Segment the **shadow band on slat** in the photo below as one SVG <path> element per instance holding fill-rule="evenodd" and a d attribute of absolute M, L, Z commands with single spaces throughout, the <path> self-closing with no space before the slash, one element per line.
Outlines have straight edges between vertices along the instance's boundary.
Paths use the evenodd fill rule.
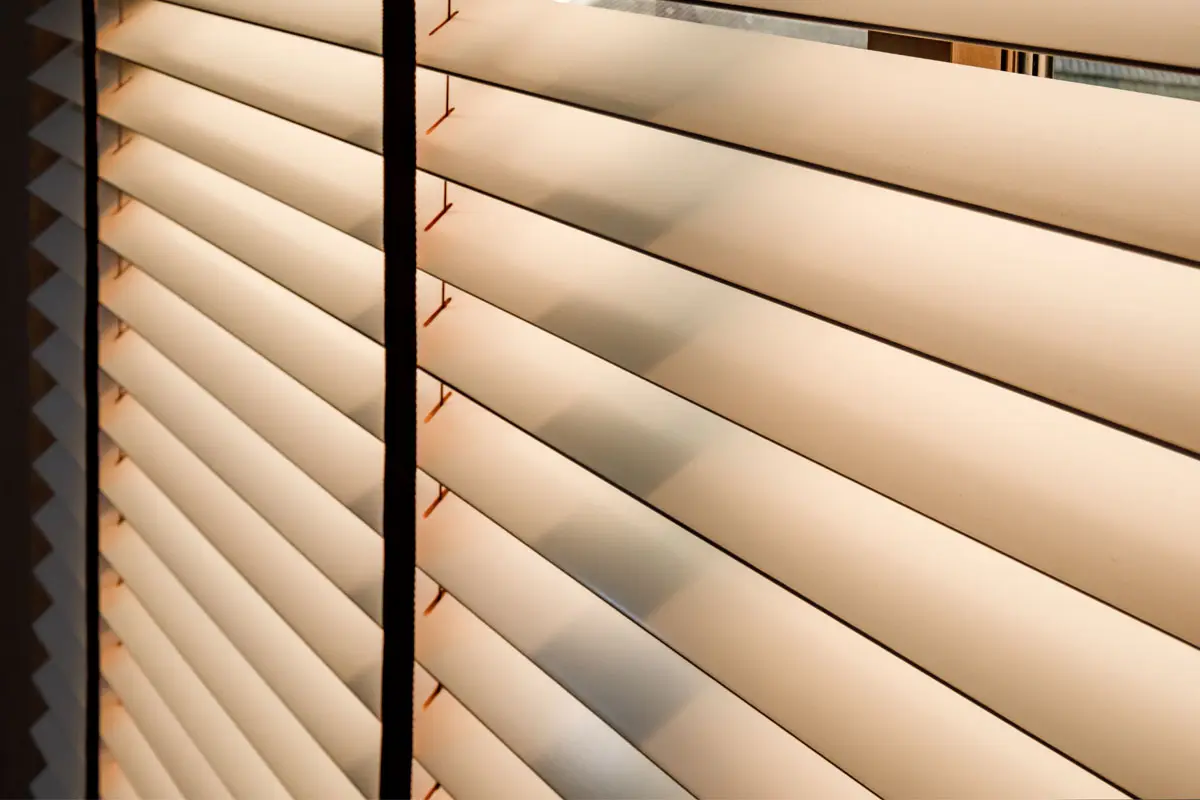
<path fill-rule="evenodd" d="M 1190 458 L 1200 460 L 1200 453 L 1042 395 L 900 343 L 753 289 L 656 253 L 644 248 L 571 222 L 511 200 L 490 191 L 426 168 L 417 168 L 421 172 L 489 198 L 523 210 L 562 225 L 761 299 L 911 354 L 988 383 L 1014 392 Z"/>
<path fill-rule="evenodd" d="M 606 477 L 568 453 L 545 441 L 538 436 L 463 390 L 456 384 L 444 379 L 426 367 L 420 366 L 420 370 L 452 391 L 461 395 L 501 420 L 532 437 L 546 447 L 625 495 L 715 548 L 729 558 L 746 567 L 790 594 L 840 623 L 977 706 L 1008 724 L 1097 779 L 1130 797 L 1138 797 L 1134 793 L 1115 783 L 1080 761 L 991 708 L 875 637 L 801 594 L 796 590 L 692 527 L 659 509 Z"/>
<path fill-rule="evenodd" d="M 1018 563 L 1109 608 L 1193 649 L 1200 649 L 1193 643 L 1129 612 L 1034 565 L 1029 564 L 930 515 L 802 452 L 702 404 L 664 385 L 649 379 L 597 352 L 472 293 L 426 269 L 421 271 L 482 303 L 535 328 L 616 368 L 734 426 L 821 467 L 916 514 L 971 540 L 1004 558 Z M 502 416 L 498 416 L 521 430 L 526 430 Z M 483 407 L 488 407 L 471 398 Z M 622 489 L 627 495 L 631 492 Z"/>
<path fill-rule="evenodd" d="M 636 625 L 673 653 L 705 675 L 716 684 L 740 699 L 753 709 L 788 733 L 830 764 L 867 790 L 875 794 L 871 788 L 803 739 L 795 735 L 769 713 L 748 700 L 727 684 L 713 675 L 659 635 L 644 625 L 626 609 L 613 604 L 586 582 L 569 573 L 547 556 L 534 548 L 490 515 L 475 505 L 464 495 L 457 492 L 452 483 L 445 483 L 433 472 L 427 468 L 418 466 L 418 469 L 443 486 L 447 487 L 459 500 L 517 541 L 523 547 L 531 551 L 538 558 L 548 561 L 573 581 L 585 588 L 594 596 Z"/>

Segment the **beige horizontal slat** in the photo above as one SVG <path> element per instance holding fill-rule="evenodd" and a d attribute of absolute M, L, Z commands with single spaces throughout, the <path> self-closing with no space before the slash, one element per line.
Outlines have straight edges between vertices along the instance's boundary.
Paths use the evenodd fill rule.
<path fill-rule="evenodd" d="M 234 796 L 288 800 L 291 796 L 273 773 L 239 727 L 217 701 L 189 664 L 126 585 L 112 585 L 118 576 L 110 572 L 108 586 L 102 587 L 100 595 L 101 614 L 143 671 L 154 688 Z"/>
<path fill-rule="evenodd" d="M 411 794 L 414 799 L 427 800 L 432 800 L 432 796 L 436 795 L 441 800 L 442 795 L 453 800 L 448 791 L 438 783 L 435 778 L 414 758 L 411 768 Z"/>
<path fill-rule="evenodd" d="M 101 751 L 99 769 L 99 787 L 101 800 L 141 800 L 121 768 L 119 764 L 105 746 Z"/>
<path fill-rule="evenodd" d="M 179 0 L 180 4 L 249 21 L 258 25 L 284 30 L 367 51 L 382 54 L 382 0 L 341 0 L 333 6 L 326 0 Z"/>
<path fill-rule="evenodd" d="M 455 21 L 433 36 L 418 36 L 419 63 L 518 89 L 1031 219 L 1199 261 L 1200 237 L 1190 213 L 1200 189 L 1200 156 L 1190 144 L 1200 138 L 1200 105 L 1134 92 L 1105 91 L 1068 81 L 1032 80 L 996 70 L 976 69 L 861 49 L 539 0 L 465 0 Z M 444 8 L 433 2 L 433 17 L 444 16 Z M 1074 134 L 1085 123 L 1088 134 Z"/>
<path fill-rule="evenodd" d="M 418 363 L 555 447 L 561 448 L 611 481 L 748 561 L 944 680 L 1132 792 L 1167 797 L 1189 796 L 1200 783 L 1200 773 L 1179 747 L 1199 734 L 1200 685 L 1190 678 L 1200 667 L 1200 651 L 848 480 L 459 292 L 449 313 L 420 331 Z M 419 318 L 435 306 L 440 295 L 436 280 L 419 280 Z M 417 408 L 430 409 L 436 402 L 437 382 L 423 385 Z M 1055 545 L 1054 531 L 1043 531 L 1043 546 Z"/>
<path fill-rule="evenodd" d="M 208 391 L 376 531 L 382 529 L 384 443 L 143 272 L 131 266 L 123 275 L 110 274 L 99 283 L 100 302 L 130 325 Z"/>
<path fill-rule="evenodd" d="M 170 507 L 160 515 L 188 532 L 165 540 L 148 539 L 153 548 L 186 583 L 194 583 L 193 596 L 228 602 L 236 595 L 248 619 L 229 618 L 250 626 L 249 614 L 253 610 L 258 625 L 277 629 L 275 651 L 253 655 L 248 648 L 262 644 L 251 636 L 241 647 L 248 657 L 293 662 L 291 677 L 285 668 L 279 672 L 287 681 L 305 679 L 310 687 L 325 686 L 333 676 L 337 683 L 318 696 L 288 699 L 295 704 L 328 703 L 334 710 L 320 712 L 331 721 L 347 714 L 337 731 L 361 731 L 366 740 L 378 739 L 377 723 L 363 709 L 365 703 L 378 717 L 381 676 L 382 630 L 373 621 L 258 515 L 179 441 L 130 396 L 115 402 L 111 396 L 101 400 L 101 427 L 137 466 L 118 465 L 112 479 L 117 482 L 123 468 L 132 474 L 122 485 L 132 500 Z M 207 594 L 209 585 L 225 587 L 215 597 Z M 152 529 L 136 524 L 147 538 Z M 188 557 L 174 548 L 187 548 Z"/>
<path fill-rule="evenodd" d="M 443 692 L 427 707 L 421 710 L 421 705 L 436 688 L 436 681 L 417 664 L 413 664 L 413 708 L 416 709 L 413 734 L 413 754 L 438 775 L 438 782 L 453 795 L 464 799 L 477 798 L 481 800 L 501 794 L 506 797 L 551 800 L 559 798 L 527 764 L 522 761 L 449 692 Z M 424 798 L 434 782 L 423 767 L 414 761 L 413 798 Z"/>
<path fill-rule="evenodd" d="M 1200 396 L 1200 380 L 1189 366 L 1200 361 L 1200 324 L 1192 310 L 1200 301 L 1200 270 L 985 214 L 458 79 L 450 89 L 459 110 L 431 135 L 419 137 L 418 164 L 423 168 L 669 260 L 1184 447 L 1200 452 L 1200 416 L 1190 412 Z M 445 84 L 439 75 L 418 70 L 418 95 L 440 103 Z"/>
<path fill-rule="evenodd" d="M 83 356 L 80 347 L 74 343 L 68 335 L 62 331 L 56 331 L 34 350 L 33 357 L 55 381 L 58 385 L 68 391 L 78 404 L 82 405 L 85 401 L 83 382 Z"/>
<path fill-rule="evenodd" d="M 84 162 L 85 128 L 80 108 L 69 101 L 50 114 L 31 130 L 30 137 L 81 168 Z"/>
<path fill-rule="evenodd" d="M 379 769 L 380 723 L 333 670 L 267 602 L 252 585 L 129 458 L 116 465 L 109 463 L 101 476 L 100 488 L 212 621 L 337 764 L 365 792 L 373 792 Z M 355 656 L 364 661 L 372 654 L 347 652 L 363 646 L 349 637 L 342 642 L 343 658 Z M 376 635 L 374 645 L 381 647 L 380 637 Z"/>
<path fill-rule="evenodd" d="M 371 337 L 383 342 L 383 256 L 382 252 L 145 137 L 133 136 L 128 144 L 101 157 L 99 173 L 103 181 L 138 200 Z"/>
<path fill-rule="evenodd" d="M 360 790 L 302 724 L 209 615 L 130 524 L 111 519 L 101 522 L 100 550 L 201 679 L 295 798 L 361 798 L 373 793 Z"/>
<path fill-rule="evenodd" d="M 192 563 L 210 577 L 203 578 L 175 569 L 182 578 L 193 577 L 199 585 L 229 585 L 220 596 L 244 593 L 243 579 L 258 594 L 237 602 L 249 605 L 265 601 L 291 627 L 274 635 L 277 652 L 262 655 L 306 665 L 306 670 L 291 677 L 309 681 L 313 687 L 328 681 L 322 666 L 311 662 L 314 653 L 356 697 L 343 697 L 337 686 L 314 698 L 301 697 L 295 703 L 328 701 L 335 709 L 323 713 L 330 721 L 349 714 L 339 731 L 367 730 L 368 738 L 378 739 L 377 724 L 357 711 L 363 704 L 379 717 L 382 676 L 382 630 L 376 623 L 182 443 L 130 395 L 116 401 L 108 395 L 101 400 L 101 427 L 163 495 L 197 530 L 207 543 L 180 540 L 167 542 L 196 552 L 179 563 Z M 262 626 L 280 627 L 268 610 L 257 611 Z M 383 566 L 381 549 L 374 561 L 374 574 L 381 580 Z M 229 569 L 214 563 L 218 554 L 228 561 Z M 288 656 L 284 646 L 303 650 Z"/>
<path fill-rule="evenodd" d="M 422 612 L 436 598 L 439 587 L 420 569 L 416 574 L 415 654 L 420 666 L 414 673 L 414 693 L 425 690 L 413 713 L 423 715 L 419 710 L 434 688 L 427 684 L 438 679 L 454 697 L 526 763 L 533 766 L 544 783 L 563 797 L 685 798 L 690 795 L 637 749 L 640 742 L 629 742 L 510 643 L 452 596 L 444 596 L 429 616 Z M 423 745 L 418 717 L 414 745 Z M 479 670 L 479 664 L 489 664 L 489 670 Z M 435 756 L 422 750 L 421 756 Z"/>
<path fill-rule="evenodd" d="M 84 102 L 83 92 L 82 61 L 78 45 L 71 44 L 43 64 L 29 76 L 31 82 L 65 99 L 82 106 Z"/>
<path fill-rule="evenodd" d="M 100 341 L 100 366 L 188 449 L 197 456 L 379 624 L 382 617 L 381 538 L 356 516 L 136 333 L 131 330 L 118 338 L 106 334 Z M 338 531 L 338 536 L 330 536 L 328 531 Z"/>
<path fill-rule="evenodd" d="M 557 335 L 930 516 L 1070 582 L 1192 642 L 1200 645 L 1200 586 L 1191 578 L 1200 568 L 1200 547 L 1191 547 L 1189 531 L 1200 529 L 1200 475 L 1200 461 L 887 345 L 464 190 L 457 191 L 454 211 L 419 240 L 423 268 Z M 1200 420 L 1187 401 L 1179 397 L 1180 413 Z M 958 484 L 973 486 L 971 493 L 952 490 Z"/>
<path fill-rule="evenodd" d="M 183 797 L 211 800 L 232 800 L 233 796 L 132 656 L 128 647 L 118 644 L 102 648 L 100 656 L 101 676 L 120 698 L 127 712 L 149 741 Z"/>
<path fill-rule="evenodd" d="M 61 217 L 49 226 L 33 243 L 35 249 L 82 286 L 86 269 L 86 239 L 83 229 L 65 217 Z"/>
<path fill-rule="evenodd" d="M 379 344 L 140 202 L 132 201 L 119 213 L 106 216 L 101 222 L 100 239 L 107 246 L 214 321 L 379 438 L 383 438 L 384 350 Z"/>
<path fill-rule="evenodd" d="M 114 756 L 139 796 L 151 798 L 183 798 L 182 794 L 150 743 L 113 692 L 108 691 L 101 694 L 100 721 L 100 735 L 106 747 Z"/>
<path fill-rule="evenodd" d="M 801 8 L 792 0 L 726 0 L 726 5 L 785 13 L 802 13 L 808 16 L 905 29 L 950 37 L 957 36 L 1062 51 L 1075 52 L 1191 68 L 1200 68 L 1200 52 L 1194 44 L 1200 40 L 1200 21 L 1192 4 L 1175 0 L 1044 0 L 1016 3 L 994 0 L 961 3 L 954 0 L 926 0 L 920 3 L 897 3 L 886 0 L 805 0 Z"/>
<path fill-rule="evenodd" d="M 454 497 L 447 497 L 429 518 L 417 520 L 417 563 L 424 572 L 577 698 L 695 797 L 875 797 L 871 792 L 543 558 Z M 459 634 L 440 619 L 440 605 L 429 617 L 418 621 L 417 658 L 473 711 L 477 708 L 471 697 L 423 657 L 422 635 L 438 635 L 448 648 Z M 603 796 L 662 797 L 662 790 L 642 780 L 624 786 L 619 783 L 595 790 Z M 577 795 L 583 786 L 571 790 L 544 773 L 543 778 L 563 796 Z M 436 497 L 436 487 L 427 486 L 418 505 L 423 508 Z M 469 658 L 466 664 L 495 663 L 492 659 Z"/>
<path fill-rule="evenodd" d="M 146 68 L 126 64 L 122 87 L 101 94 L 97 109 L 101 117 L 154 140 L 225 175 L 382 250 L 383 160 L 381 156 L 215 93 Z"/>
<path fill-rule="evenodd" d="M 784 726 L 882 797 L 1118 796 L 1047 749 L 859 635 L 464 398 L 453 398 L 433 422 L 420 428 L 417 463 L 551 561 Z M 437 490 L 426 481 L 418 483 L 418 509 L 427 506 Z M 521 502 L 526 485 L 539 485 L 538 503 Z M 811 661 L 813 651 L 824 654 L 819 662 Z M 430 517 L 439 516 L 446 499 Z M 898 742 L 895 730 L 907 731 Z"/>
<path fill-rule="evenodd" d="M 208 2 L 180 4 L 147 0 L 130 9 L 123 24 L 101 31 L 97 44 L 99 50 L 134 62 L 376 152 L 382 152 L 383 65 L 380 57 L 185 7 L 192 4 L 204 9 Z M 362 8 L 363 0 L 345 0 L 334 5 L 305 1 L 276 3 L 274 9 L 262 3 L 235 3 L 251 17 L 263 12 L 302 28 L 306 11 L 315 11 L 331 22 L 354 24 L 355 7 Z M 382 4 L 375 0 L 375 28 L 380 28 Z"/>

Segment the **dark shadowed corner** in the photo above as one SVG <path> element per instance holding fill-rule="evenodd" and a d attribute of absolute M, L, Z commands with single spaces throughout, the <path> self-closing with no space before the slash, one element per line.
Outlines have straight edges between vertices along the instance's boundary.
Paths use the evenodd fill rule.
<path fill-rule="evenodd" d="M 0 118 L 0 309 L 0 602 L 4 611 L 0 616 L 0 760 L 0 798 L 28 797 L 30 783 L 43 765 L 29 733 L 41 705 L 30 676 L 43 657 L 31 630 L 32 613 L 46 603 L 32 578 L 32 560 L 36 556 L 31 535 L 31 441 L 29 332 L 26 300 L 30 279 L 29 242 L 30 209 L 25 187 L 30 175 L 30 149 L 26 133 L 30 126 L 32 97 L 26 77 L 34 54 L 30 28 L 23 22 L 33 6 L 28 0 L 12 0 L 0 4 L 0 100 L 5 111 Z"/>

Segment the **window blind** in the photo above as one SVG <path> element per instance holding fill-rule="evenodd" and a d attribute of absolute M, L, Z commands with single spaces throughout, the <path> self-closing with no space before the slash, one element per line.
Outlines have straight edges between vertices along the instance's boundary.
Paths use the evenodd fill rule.
<path fill-rule="evenodd" d="M 79 45 L 69 45 L 31 78 L 68 100 L 30 134 L 62 158 L 29 189 L 64 217 L 38 239 L 37 249 L 62 269 L 30 301 L 62 329 L 37 351 L 51 373 L 67 377 L 66 362 L 82 352 L 84 287 L 94 280 L 99 300 L 99 430 L 85 431 L 65 411 L 86 402 L 81 387 L 65 379 L 36 410 L 51 431 L 100 440 L 99 515 L 100 794 L 104 797 L 376 798 L 380 796 L 383 629 L 384 308 L 383 195 L 383 25 L 379 1 L 287 3 L 101 0 L 96 10 L 96 119 L 83 109 Z M 96 126 L 99 263 L 87 274 L 85 135 Z M 75 42 L 85 42 L 80 3 L 54 1 L 30 20 Z M 82 472 L 67 469 L 77 454 L 60 439 L 40 466 L 65 491 L 85 492 Z M 71 573 L 46 569 L 45 580 L 68 591 Z"/>
<path fill-rule="evenodd" d="M 540 0 L 417 0 L 417 683 L 414 701 L 419 780 L 461 798 L 484 795 L 469 767 L 500 756 L 473 721 L 504 743 L 512 782 L 537 780 L 560 797 L 1192 797 L 1200 787 L 1193 751 L 1200 741 L 1200 600 L 1193 577 L 1200 568 L 1200 333 L 1193 310 L 1200 296 L 1195 235 L 1200 107 L 1187 101 L 1048 79 L 1050 68 L 987 69 L 658 16 Z M 1074 54 L 1192 69 L 1188 47 L 1200 16 L 1169 2 L 1149 15 L 1127 4 L 862 3 L 804 3 L 803 18 L 1049 54 Z M 797 3 L 699 3 L 789 16 Z M 454 752 L 446 749 L 440 715 L 464 719 Z M 586 720 L 591 750 L 572 750 Z"/>

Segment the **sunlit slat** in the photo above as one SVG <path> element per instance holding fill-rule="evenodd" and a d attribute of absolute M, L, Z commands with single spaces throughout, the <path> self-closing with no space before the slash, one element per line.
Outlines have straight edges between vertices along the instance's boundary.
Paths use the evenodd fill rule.
<path fill-rule="evenodd" d="M 305 728 L 209 616 L 130 525 L 102 524 L 100 549 L 191 666 L 253 744 L 295 798 L 363 797 L 370 793 L 359 790 Z"/>
<path fill-rule="evenodd" d="M 220 0 L 180 0 L 180 4 L 249 21 L 258 25 L 284 30 L 376 53 L 382 54 L 382 0 L 344 0 L 333 6 L 322 0 Z"/>
<path fill-rule="evenodd" d="M 415 654 L 423 669 L 446 685 L 447 690 L 526 763 L 534 766 L 543 782 L 562 796 L 649 798 L 687 798 L 688 793 L 591 710 L 450 595 L 443 596 L 432 614 L 422 613 L 437 596 L 438 586 L 419 569 L 416 575 L 416 608 Z M 414 692 L 418 687 L 421 671 L 414 673 Z M 477 668 L 486 662 L 488 671 Z"/>
<path fill-rule="evenodd" d="M 545 800 L 559 798 L 527 764 L 522 761 L 449 692 L 443 692 L 425 709 L 420 706 L 436 688 L 436 681 L 418 665 L 414 663 L 413 698 L 415 713 L 413 755 L 433 771 L 444 788 L 457 797 L 482 799 L 501 793 L 505 796 Z M 414 768 L 413 789 L 425 782 Z M 429 786 L 413 797 L 421 798 L 430 790 Z"/>
<path fill-rule="evenodd" d="M 1005 716 L 1132 791 L 1159 796 L 1187 796 L 1200 781 L 1196 765 L 1183 757 L 1180 742 L 1195 738 L 1200 717 L 1199 651 L 936 523 L 524 324 L 459 293 L 453 315 L 444 315 L 421 333 L 418 359 L 438 376 L 663 510 Z M 436 379 L 422 386 L 418 408 L 433 408 L 438 392 Z M 430 281 L 419 310 L 436 305 L 437 282 Z M 753 502 L 729 503 L 730 497 L 754 497 Z M 1102 673 L 1089 669 L 1095 662 L 1109 665 Z M 1098 712 L 1108 724 L 1095 725 Z"/>
<path fill-rule="evenodd" d="M 191 522 L 136 465 L 132 458 L 103 466 L 99 485 L 102 491 L 188 595 L 319 744 L 350 777 L 370 792 L 378 773 L 378 745 L 381 729 L 379 721 L 322 659 Z M 365 661 L 372 655 L 379 659 L 380 636 L 373 640 L 376 650 L 358 656 Z M 343 649 L 364 649 L 362 644 L 349 639 L 343 643 Z"/>
<path fill-rule="evenodd" d="M 268 602 L 291 627 L 278 635 L 280 642 L 296 645 L 289 638 L 299 634 L 307 644 L 295 658 L 299 663 L 310 657 L 309 646 L 378 717 L 382 679 L 382 630 L 372 619 L 261 517 L 261 516 L 130 395 L 113 404 L 111 396 L 101 402 L 100 424 L 142 472 L 261 596 L 239 602 Z M 346 729 L 360 728 L 370 719 L 359 719 L 350 712 L 359 702 L 349 695 L 338 700 L 347 704 Z M 324 672 L 310 670 L 289 678 L 325 682 Z M 195 559 L 197 568 L 214 557 L 215 553 L 190 555 L 184 562 Z M 372 565 L 377 582 L 382 580 L 382 551 Z M 225 585 L 242 578 L 224 575 L 205 578 Z M 260 624 L 278 627 L 278 620 L 263 619 Z M 294 657 L 282 653 L 276 657 L 287 663 Z M 342 712 L 329 711 L 331 721 Z"/>
<path fill-rule="evenodd" d="M 99 174 L 103 181 L 141 201 L 379 342 L 383 341 L 383 254 L 377 249 L 142 136 L 135 136 L 116 152 L 109 151 L 100 159 Z"/>
<path fill-rule="evenodd" d="M 231 800 L 232 795 L 225 785 L 133 658 L 127 646 L 119 645 L 103 648 L 100 657 L 101 675 L 118 695 L 129 714 L 148 739 L 183 796 L 200 800 Z"/>
<path fill-rule="evenodd" d="M 286 800 L 291 797 L 243 732 L 224 709 L 127 586 L 112 586 L 101 590 L 101 614 L 130 652 L 149 680 L 234 796 Z"/>
<path fill-rule="evenodd" d="M 100 342 L 100 366 L 132 394 L 138 402 L 267 520 L 378 623 L 382 619 L 381 539 L 375 532 L 245 424 L 135 332 L 130 330 L 118 339 L 107 337 Z M 339 532 L 337 537 L 327 535 L 334 529 Z"/>
<path fill-rule="evenodd" d="M 150 743 L 123 706 L 115 693 L 110 691 L 101 693 L 100 722 L 100 735 L 106 747 L 113 755 L 139 796 L 155 798 L 182 798 L 182 794 Z"/>
<path fill-rule="evenodd" d="M 619 365 L 915 509 L 1072 583 L 1192 642 L 1200 645 L 1200 586 L 1191 578 L 1200 568 L 1200 544 L 1189 532 L 1200 528 L 1200 461 L 846 330 L 474 194 L 460 191 L 455 201 L 462 217 L 444 219 L 421 243 L 422 264 L 437 275 Z M 1188 407 L 1186 381 L 1179 379 L 1178 411 Z M 950 489 L 959 482 L 975 488 L 969 493 Z"/>
<path fill-rule="evenodd" d="M 150 0 L 131 10 L 124 24 L 104 30 L 98 38 L 98 49 L 159 71 L 376 152 L 382 151 L 383 65 L 379 57 L 156 0 Z M 303 5 L 287 3 L 286 20 L 299 21 Z M 338 20 L 351 20 L 350 2 L 338 4 Z M 251 12 L 265 8 L 258 3 L 241 7 Z M 376 0 L 376 27 L 381 21 L 381 4 Z M 335 7 L 321 4 L 327 14 Z"/>
<path fill-rule="evenodd" d="M 1129 91 L 1104 91 L 1067 81 L 1032 80 L 996 70 L 956 67 L 923 59 L 654 17 L 537 0 L 465 0 L 455 21 L 433 36 L 418 36 L 419 63 L 554 98 L 844 171 L 1067 228 L 1189 258 L 1200 259 L 1200 237 L 1187 212 L 1200 189 L 1200 158 L 1189 145 L 1200 137 L 1200 109 L 1195 104 Z M 425 31 L 445 16 L 445 4 L 430 0 L 429 21 L 417 26 Z M 937 158 L 928 157 L 928 132 L 938 132 Z M 1090 121 L 1095 134 L 1071 135 L 1083 118 Z"/>
<path fill-rule="evenodd" d="M 346 414 L 379 438 L 383 437 L 384 350 L 381 346 L 285 288 L 136 200 L 117 214 L 103 218 L 99 236 L 103 243 Z"/>
<path fill-rule="evenodd" d="M 513 529 L 529 545 L 787 728 L 882 797 L 953 795 L 957 797 L 1035 796 L 1120 796 L 960 696 L 595 477 L 460 397 L 439 412 L 443 422 L 422 428 L 417 463 L 432 470 L 456 493 Z M 436 486 L 419 472 L 418 509 L 436 497 Z M 523 486 L 539 485 L 538 503 L 522 502 Z M 908 733 L 896 742 L 895 730 Z M 442 513 L 443 501 L 429 518 Z M 458 528 L 454 518 L 441 523 Z"/>
<path fill-rule="evenodd" d="M 124 70 L 125 84 L 102 95 L 97 108 L 100 116 L 147 137 L 375 247 L 382 248 L 383 160 L 379 155 L 155 71 L 128 64 Z"/>
<path fill-rule="evenodd" d="M 141 800 L 121 769 L 119 764 L 107 749 L 107 747 L 103 747 L 100 755 L 99 778 L 99 784 L 100 796 L 102 800 Z"/>
<path fill-rule="evenodd" d="M 449 793 L 442 787 L 438 783 L 418 761 L 413 758 L 411 768 L 411 794 L 414 799 L 431 800 L 433 796 L 438 796 L 438 800 L 440 800 L 443 793 L 446 797 L 450 797 Z"/>
<path fill-rule="evenodd" d="M 382 529 L 383 443 L 142 271 L 132 267 L 123 274 L 100 280 L 100 302 L 132 327 L 292 461 L 377 531 Z"/>
<path fill-rule="evenodd" d="M 462 80 L 451 82 L 455 102 L 472 113 L 452 116 L 431 135 L 418 138 L 419 166 L 721 279 L 1200 452 L 1200 418 L 1190 412 L 1200 394 L 1198 379 L 1179 376 L 1200 359 L 1200 329 L 1192 309 L 1200 300 L 1200 272 L 1182 265 L 933 200 L 765 158 Z M 443 78 L 418 70 L 418 92 L 441 103 Z M 1186 203 L 1163 213 L 1173 217 Z"/>

